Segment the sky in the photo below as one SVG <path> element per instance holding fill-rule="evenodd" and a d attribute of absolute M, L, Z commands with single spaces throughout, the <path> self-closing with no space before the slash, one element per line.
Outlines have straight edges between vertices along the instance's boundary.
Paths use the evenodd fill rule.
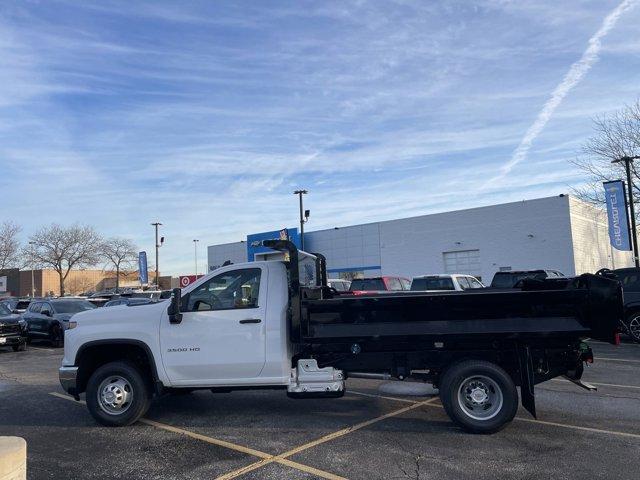
<path fill-rule="evenodd" d="M 640 0 L 554 1 L 539 0 L 381 1 L 209 2 L 19 1 L 0 1 L 0 220 L 12 220 L 23 226 L 23 241 L 43 224 L 92 224 L 105 236 L 128 236 L 153 257 L 153 221 L 162 221 L 161 273 L 193 274 L 193 238 L 199 239 L 201 264 L 205 265 L 206 245 L 244 240 L 248 234 L 298 225 L 297 187 L 309 190 L 304 206 L 312 211 L 307 231 L 568 193 L 585 182 L 585 175 L 570 163 L 593 132 L 593 119 L 638 100 L 640 81 Z"/>

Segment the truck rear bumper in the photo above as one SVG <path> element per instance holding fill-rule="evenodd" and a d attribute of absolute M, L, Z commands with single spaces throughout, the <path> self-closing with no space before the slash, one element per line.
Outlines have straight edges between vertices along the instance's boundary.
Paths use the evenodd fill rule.
<path fill-rule="evenodd" d="M 68 393 L 76 397 L 78 396 L 77 389 L 77 381 L 78 367 L 73 366 L 71 367 L 67 366 L 63 366 L 59 368 L 59 378 L 62 388 Z"/>

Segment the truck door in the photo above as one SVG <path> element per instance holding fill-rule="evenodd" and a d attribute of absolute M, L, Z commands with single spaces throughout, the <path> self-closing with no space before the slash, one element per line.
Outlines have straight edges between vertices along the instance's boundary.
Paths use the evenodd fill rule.
<path fill-rule="evenodd" d="M 170 324 L 165 313 L 161 323 L 161 343 L 164 367 L 169 378 L 175 384 L 198 385 L 234 383 L 258 377 L 263 369 L 266 358 L 266 339 L 267 267 L 261 266 L 247 268 L 230 268 L 206 280 L 182 297 L 183 315 L 181 324 Z"/>

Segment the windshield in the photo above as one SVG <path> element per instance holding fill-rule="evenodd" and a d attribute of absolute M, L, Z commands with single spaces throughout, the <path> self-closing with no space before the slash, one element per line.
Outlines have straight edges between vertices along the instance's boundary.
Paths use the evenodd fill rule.
<path fill-rule="evenodd" d="M 386 290 L 383 280 L 380 278 L 375 278 L 371 279 L 355 279 L 351 282 L 350 291 L 382 291 Z"/>
<path fill-rule="evenodd" d="M 54 308 L 57 313 L 77 313 L 88 310 L 96 308 L 93 304 L 87 301 L 58 301 L 54 303 Z"/>
<path fill-rule="evenodd" d="M 426 278 L 418 278 L 414 279 L 411 285 L 411 290 L 454 290 L 454 287 L 452 279 L 447 277 L 428 277 Z"/>
<path fill-rule="evenodd" d="M 10 309 L 5 305 L 4 304 L 0 304 L 0 316 L 10 315 L 11 313 Z"/>

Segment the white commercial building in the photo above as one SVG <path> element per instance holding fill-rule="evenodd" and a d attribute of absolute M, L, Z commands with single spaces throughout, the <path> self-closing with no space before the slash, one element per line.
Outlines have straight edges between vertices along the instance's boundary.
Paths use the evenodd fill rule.
<path fill-rule="evenodd" d="M 305 250 L 325 254 L 330 277 L 353 276 L 399 275 L 408 277 L 436 273 L 461 273 L 475 275 L 488 283 L 498 270 L 555 269 L 569 275 L 594 272 L 603 267 L 616 268 L 633 265 L 631 252 L 620 252 L 610 247 L 606 215 L 603 211 L 570 195 L 551 197 L 373 223 L 314 231 L 305 233 Z M 212 269 L 227 261 L 236 263 L 254 259 L 250 245 L 245 241 L 208 247 L 208 266 Z"/>

